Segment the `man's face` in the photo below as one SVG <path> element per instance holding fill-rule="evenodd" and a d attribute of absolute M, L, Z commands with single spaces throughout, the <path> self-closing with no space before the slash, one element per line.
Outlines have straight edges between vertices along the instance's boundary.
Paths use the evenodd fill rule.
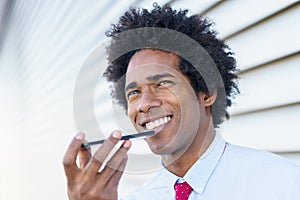
<path fill-rule="evenodd" d="M 189 82 L 189 78 L 178 69 L 179 59 L 177 55 L 157 50 L 146 49 L 138 52 L 133 56 L 129 63 L 126 75 L 125 92 L 128 105 L 127 113 L 138 132 L 142 132 L 150 130 L 154 130 L 156 134 L 146 139 L 151 150 L 155 153 L 162 155 L 175 153 L 178 151 L 186 150 L 191 144 L 198 131 L 201 110 L 199 108 L 200 102 Z"/>

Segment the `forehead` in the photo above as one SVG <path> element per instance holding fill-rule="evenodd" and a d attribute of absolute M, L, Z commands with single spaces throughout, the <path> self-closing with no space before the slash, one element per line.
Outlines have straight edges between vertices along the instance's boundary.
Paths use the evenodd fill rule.
<path fill-rule="evenodd" d="M 177 73 L 183 74 L 179 68 L 179 58 L 176 54 L 163 51 L 159 50 L 147 49 L 146 50 L 142 50 L 136 53 L 131 59 L 128 66 L 126 76 L 126 80 L 136 79 L 157 74 L 161 74 L 167 72 L 172 74 Z"/>
<path fill-rule="evenodd" d="M 156 64 L 163 65 L 171 67 L 178 67 L 179 62 L 179 58 L 176 54 L 163 51 L 159 50 L 150 49 L 146 49 L 140 51 L 135 54 L 134 54 L 129 63 L 127 71 L 130 71 L 135 68 L 143 65 Z"/>

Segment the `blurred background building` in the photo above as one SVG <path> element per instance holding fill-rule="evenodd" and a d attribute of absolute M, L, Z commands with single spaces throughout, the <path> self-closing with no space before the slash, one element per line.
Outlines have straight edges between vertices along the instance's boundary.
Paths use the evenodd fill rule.
<path fill-rule="evenodd" d="M 62 158 L 68 144 L 78 129 L 74 120 L 73 93 L 78 75 L 83 65 L 94 50 L 105 43 L 105 32 L 130 6 L 151 8 L 154 1 L 142 0 L 113 1 L 105 0 L 98 1 L 70 0 L 1 0 L 0 5 L 0 128 L 1 135 L 0 199 L 45 199 L 66 199 L 66 182 L 62 165 Z M 241 76 L 240 84 L 241 94 L 230 111 L 232 118 L 219 129 L 224 138 L 233 143 L 265 150 L 282 155 L 295 162 L 300 164 L 300 133 L 299 129 L 300 117 L 300 1 L 282 0 L 244 0 L 228 1 L 206 0 L 191 1 L 183 0 L 156 0 L 161 5 L 169 2 L 176 8 L 189 8 L 192 14 L 203 14 L 215 22 L 216 29 L 220 32 L 219 37 L 225 40 L 236 54 Z M 141 184 L 154 173 L 150 171 L 159 165 L 159 159 L 148 152 L 143 142 L 137 142 L 131 154 L 140 158 L 129 163 L 130 168 L 122 180 L 120 187 L 120 195 L 130 192 Z M 97 87 L 95 98 L 95 107 L 98 122 L 104 133 L 129 123 L 118 119 L 118 109 L 112 105 L 107 92 Z M 133 173 L 136 166 L 140 173 Z M 88 83 L 82 89 L 90 87 Z M 141 170 L 146 164 L 147 170 Z"/>

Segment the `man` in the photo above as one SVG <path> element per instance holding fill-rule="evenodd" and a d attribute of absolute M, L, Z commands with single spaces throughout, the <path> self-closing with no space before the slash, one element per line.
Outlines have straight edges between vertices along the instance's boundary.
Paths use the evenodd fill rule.
<path fill-rule="evenodd" d="M 124 199 L 261 199 L 300 199 L 300 167 L 277 156 L 269 153 L 236 146 L 225 142 L 216 130 L 228 115 L 226 110 L 235 94 L 238 93 L 235 61 L 229 49 L 216 35 L 209 22 L 199 16 L 187 17 L 187 11 L 176 11 L 168 6 L 161 7 L 154 5 L 153 11 L 130 9 L 107 34 L 113 40 L 108 50 L 110 64 L 105 73 L 108 80 L 114 83 L 113 97 L 124 107 L 135 128 L 139 132 L 154 130 L 155 134 L 145 139 L 152 151 L 161 156 L 164 169 L 152 179 L 148 181 L 139 189 Z M 124 141 L 112 158 L 105 164 L 104 160 L 120 139 L 122 134 L 118 131 L 114 131 L 92 157 L 87 149 L 81 149 L 85 134 L 77 133 L 66 152 L 64 159 L 64 166 L 68 183 L 68 194 L 70 199 L 118 199 L 117 187 L 127 161 L 127 152 L 131 145 L 129 140 Z M 196 46 L 192 46 L 187 42 L 180 42 L 182 36 L 175 34 L 168 40 L 170 34 L 169 29 L 188 36 L 206 51 L 199 53 Z M 133 44 L 140 47 L 130 51 L 119 51 Z M 130 30 L 138 30 L 134 35 L 134 39 L 129 39 L 133 34 L 121 35 Z M 80 159 L 80 166 L 75 165 L 78 154 Z M 176 49 L 168 48 L 175 43 Z M 140 43 L 146 43 L 145 47 L 141 47 Z M 139 28 L 148 28 L 146 32 Z M 163 28 L 158 30 L 154 28 Z M 164 44 L 167 39 L 168 43 Z"/>

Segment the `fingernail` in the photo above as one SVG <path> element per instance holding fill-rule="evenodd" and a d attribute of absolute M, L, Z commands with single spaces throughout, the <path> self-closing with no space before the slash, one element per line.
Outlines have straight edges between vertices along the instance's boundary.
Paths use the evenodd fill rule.
<path fill-rule="evenodd" d="M 131 142 L 128 140 L 126 140 L 123 145 L 125 148 L 129 148 L 131 146 Z"/>
<path fill-rule="evenodd" d="M 114 131 L 112 134 L 113 137 L 118 139 L 119 137 L 120 139 L 121 135 L 119 131 Z"/>
<path fill-rule="evenodd" d="M 75 136 L 75 139 L 79 140 L 83 140 L 84 136 L 83 133 L 80 132 L 76 134 L 78 135 Z"/>

